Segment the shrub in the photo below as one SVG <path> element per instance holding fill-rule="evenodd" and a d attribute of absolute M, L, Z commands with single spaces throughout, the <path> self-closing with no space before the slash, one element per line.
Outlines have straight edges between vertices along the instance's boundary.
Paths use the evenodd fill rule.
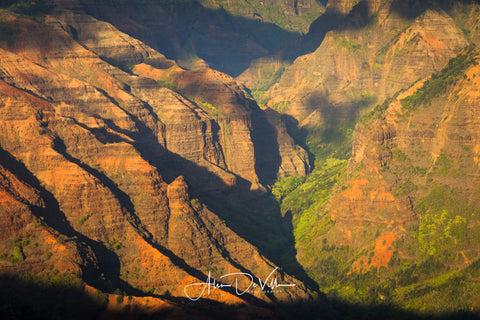
<path fill-rule="evenodd" d="M 15 246 L 13 252 L 12 257 L 12 261 L 17 262 L 21 262 L 25 260 L 25 256 L 23 250 L 24 249 L 20 246 Z"/>
<path fill-rule="evenodd" d="M 407 160 L 408 160 L 408 158 L 407 156 L 404 152 L 397 148 L 396 148 L 392 150 L 392 155 L 394 160 L 403 162 Z"/>
<path fill-rule="evenodd" d="M 179 90 L 177 85 L 176 82 L 173 81 L 175 80 L 169 79 L 168 78 L 166 79 L 157 80 L 157 82 L 166 88 L 176 92 L 180 91 Z"/>
<path fill-rule="evenodd" d="M 429 214 L 422 217 L 418 231 L 417 239 L 418 239 L 420 253 L 425 256 L 437 256 L 444 253 L 445 250 L 452 250 L 462 244 L 463 240 L 467 235 L 468 222 L 465 218 L 458 216 L 452 216 L 449 211 L 444 210 L 439 214 Z"/>
<path fill-rule="evenodd" d="M 444 93 L 448 87 L 454 85 L 464 74 L 467 68 L 478 63 L 475 57 L 476 51 L 474 46 L 469 46 L 465 52 L 450 60 L 447 66 L 439 72 L 433 74 L 431 78 L 424 83 L 422 87 L 413 94 L 401 100 L 402 107 L 408 111 L 412 111 L 416 109 L 421 105 L 427 105 L 436 97 Z"/>
<path fill-rule="evenodd" d="M 87 214 L 83 216 L 78 220 L 78 224 L 83 225 L 92 215 L 92 213 L 88 214 Z"/>
<path fill-rule="evenodd" d="M 272 193 L 277 201 L 281 201 L 286 195 L 290 193 L 294 190 L 305 181 L 306 178 L 302 176 L 296 175 L 295 176 L 291 176 L 283 178 L 277 181 L 272 189 Z"/>
<path fill-rule="evenodd" d="M 394 194 L 396 196 L 402 196 L 418 190 L 418 187 L 412 182 L 409 179 L 404 182 L 399 184 L 396 188 Z"/>
<path fill-rule="evenodd" d="M 362 48 L 362 45 L 355 39 L 348 39 L 343 35 L 335 35 L 334 38 L 336 40 L 337 48 L 345 47 L 347 50 L 351 52 L 355 52 Z"/>

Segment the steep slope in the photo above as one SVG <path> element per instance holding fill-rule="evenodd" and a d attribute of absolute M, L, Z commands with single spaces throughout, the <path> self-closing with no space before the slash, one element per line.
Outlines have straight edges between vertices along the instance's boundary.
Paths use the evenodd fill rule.
<path fill-rule="evenodd" d="M 288 0 L 286 1 L 270 0 L 259 2 L 252 2 L 244 0 L 233 1 L 217 0 L 202 0 L 201 2 L 205 7 L 215 9 L 223 9 L 235 16 L 240 16 L 249 19 L 257 19 L 265 23 L 272 23 L 284 29 L 300 33 L 306 33 L 311 23 L 324 11 L 324 7 L 320 2 L 312 0 L 304 0 L 296 1 Z"/>
<path fill-rule="evenodd" d="M 135 46 L 138 41 L 126 35 L 108 32 L 113 26 L 84 15 L 68 13 L 56 17 L 62 28 L 74 36 L 84 45 L 102 57 L 124 67 L 130 66 L 132 71 L 148 78 L 156 80 L 157 84 L 144 78 L 132 80 L 128 79 L 124 80 L 130 87 L 133 94 L 138 96 L 151 105 L 157 116 L 165 127 L 166 134 L 165 141 L 168 150 L 200 165 L 212 163 L 215 167 L 208 170 L 218 172 L 223 169 L 234 173 L 252 183 L 254 189 L 259 188 L 259 182 L 255 172 L 255 161 L 254 146 L 251 142 L 256 128 L 268 126 L 260 121 L 255 121 L 251 119 L 261 117 L 261 112 L 252 100 L 250 101 L 242 87 L 227 75 L 210 69 L 202 69 L 195 71 L 185 71 L 143 45 Z M 169 90 L 159 91 L 161 84 L 193 100 L 194 104 L 178 96 L 174 97 Z M 288 172 L 286 174 L 305 174 L 308 170 L 308 161 L 301 170 Z M 206 137 L 201 140 L 183 141 L 184 136 L 201 138 L 205 130 Z M 105 34 L 112 34 L 123 41 L 115 41 L 116 45 L 112 47 L 111 36 L 107 38 Z M 185 122 L 191 123 L 192 134 L 183 132 Z M 296 157 L 304 159 L 306 154 L 301 150 Z M 230 185 L 233 178 L 225 172 Z M 236 144 L 235 141 L 245 141 L 246 145 Z M 96 33 L 88 32 L 94 29 L 100 31 Z M 178 117 L 179 112 L 183 113 L 185 117 Z M 140 49 L 127 50 L 133 46 Z M 103 38 L 95 38 L 97 35 L 103 35 Z M 261 155 L 261 147 L 256 152 Z M 165 105 L 169 105 L 170 110 L 166 109 Z M 293 153 L 291 149 L 287 152 Z"/>
<path fill-rule="evenodd" d="M 178 175 L 184 171 L 197 193 L 233 187 L 244 188 L 237 180 L 247 180 L 247 189 L 263 188 L 257 176 L 255 142 L 252 135 L 258 124 L 253 125 L 255 117 L 263 113 L 228 76 L 208 69 L 201 71 L 201 81 L 207 86 L 192 96 L 204 94 L 207 104 L 216 103 L 208 89 L 218 92 L 226 91 L 221 101 L 226 118 L 222 124 L 193 101 L 167 88 L 153 79 L 135 75 L 126 67 L 131 64 L 161 72 L 171 69 L 186 73 L 165 57 L 141 42 L 119 31 L 111 25 L 88 16 L 63 12 L 45 16 L 39 22 L 4 11 L 1 17 L 2 28 L 10 30 L 0 41 L 1 109 L 1 148 L 17 159 L 50 197 L 44 212 L 37 214 L 49 226 L 80 239 L 91 246 L 99 265 L 88 273 L 77 273 L 91 284 L 107 292 L 118 288 L 131 294 L 152 294 L 185 297 L 185 285 L 205 281 L 210 271 L 215 278 L 228 273 L 238 273 L 238 287 L 244 291 L 253 281 L 244 272 L 264 281 L 276 267 L 253 246 L 239 236 L 198 200 L 191 197 L 186 180 Z M 295 284 L 295 288 L 272 293 L 259 290 L 240 296 L 228 288 L 214 290 L 205 298 L 227 303 L 270 301 L 278 300 L 289 301 L 309 297 L 304 285 L 279 269 L 274 275 L 280 280 Z M 25 263 L 29 264 L 43 252 L 32 254 L 24 249 Z M 201 295 L 201 287 L 192 286 L 190 296 Z M 299 149 L 287 140 L 290 153 Z M 225 278 L 225 282 L 237 286 L 237 280 Z M 12 215 L 20 215 L 23 209 L 12 209 Z M 230 129 L 220 134 L 218 128 L 223 125 Z M 66 259 L 70 253 L 65 256 L 59 251 L 57 259 Z M 20 254 L 16 248 L 12 256 Z M 305 163 L 303 173 L 309 169 Z"/>
<path fill-rule="evenodd" d="M 396 95 L 363 118 L 356 128 L 352 155 L 345 175 L 334 191 L 327 206 L 321 212 L 320 224 L 326 226 L 313 243 L 299 243 L 299 259 L 331 291 L 357 301 L 372 299 L 387 299 L 402 306 L 431 311 L 447 311 L 457 308 L 468 310 L 475 307 L 475 297 L 479 291 L 477 266 L 480 244 L 477 236 L 479 204 L 478 191 L 478 159 L 476 114 L 479 104 L 478 96 L 479 50 L 471 46 L 449 62 L 446 68 L 429 78 L 421 80 L 409 89 Z M 321 247 L 321 252 L 314 253 L 310 250 Z M 355 283 L 356 290 L 349 289 Z"/>
<path fill-rule="evenodd" d="M 435 312 L 448 312 L 454 310 L 477 310 L 475 297 L 478 293 L 478 239 L 474 235 L 478 224 L 477 173 L 474 147 L 475 113 L 478 106 L 476 77 L 478 54 L 476 43 L 478 29 L 476 24 L 479 5 L 476 1 L 434 1 L 428 2 L 362 1 L 352 6 L 347 2 L 332 2 L 328 4 L 337 7 L 339 12 L 347 12 L 344 23 L 328 33 L 317 51 L 301 57 L 285 70 L 280 79 L 266 94 L 267 105 L 283 113 L 297 141 L 306 143 L 315 158 L 315 169 L 307 178 L 290 177 L 276 182 L 272 191 L 281 204 L 283 214 L 292 217 L 298 260 L 325 292 L 353 303 L 388 303 L 405 308 Z M 371 111 L 377 101 L 384 102 Z"/>
<path fill-rule="evenodd" d="M 257 60 L 238 78 L 255 86 L 254 98 L 278 81 L 265 96 L 267 105 L 259 107 L 246 88 L 232 77 L 208 67 L 206 62 L 235 74 L 256 58 L 274 53 L 299 36 L 269 24 L 280 10 L 286 17 L 278 25 L 300 18 L 303 8 L 321 6 L 311 1 L 267 1 L 244 8 L 244 1 L 106 1 L 74 0 L 12 1 L 1 3 L 0 25 L 0 287 L 11 296 L 2 295 L 1 315 L 27 318 L 46 313 L 70 319 L 65 309 L 38 303 L 43 295 L 61 300 L 78 318 L 155 317 L 247 317 L 287 317 L 282 308 L 292 308 L 294 318 L 325 312 L 326 318 L 353 317 L 372 311 L 364 305 L 384 304 L 374 313 L 397 318 L 427 318 L 436 313 L 457 310 L 479 312 L 479 219 L 477 111 L 480 68 L 478 14 L 480 9 L 477 1 L 329 1 L 323 23 L 313 23 L 308 35 L 273 57 Z M 321 298 L 312 303 L 310 288 L 319 288 L 331 296 L 331 306 Z M 318 42 L 321 47 L 289 64 L 288 59 Z M 35 306 L 19 298 L 32 290 Z M 275 315 L 262 307 L 274 302 Z M 311 173 L 310 160 L 315 160 L 315 170 Z M 282 3 L 274 10 L 267 10 L 273 4 Z M 398 312 L 398 306 L 412 312 Z"/>
<path fill-rule="evenodd" d="M 325 12 L 310 24 L 308 33 L 288 45 L 283 47 L 278 51 L 273 54 L 253 60 L 248 67 L 236 79 L 246 85 L 251 91 L 252 96 L 258 101 L 263 103 L 269 100 L 267 97 L 264 98 L 265 93 L 278 81 L 287 67 L 293 64 L 294 60 L 298 57 L 314 51 L 320 46 L 327 32 L 342 24 L 345 18 L 351 9 L 354 3 L 342 3 L 338 1 L 328 1 Z"/>
<path fill-rule="evenodd" d="M 142 312 L 149 315 L 160 314 L 172 316 L 200 318 L 200 313 L 160 298 L 150 298 L 129 296 L 124 299 L 125 291 L 121 295 L 105 294 L 99 290 L 85 284 L 84 279 L 91 281 L 103 271 L 102 262 L 104 253 L 98 245 L 70 227 L 51 195 L 21 162 L 3 150 L 0 150 L 0 192 L 2 233 L 0 240 L 0 256 L 2 311 L 2 318 L 31 319 L 43 317 L 66 317 L 72 319 L 89 319 L 99 316 L 111 317 L 112 315 L 137 317 Z M 103 282 L 97 278 L 97 283 Z"/>
<path fill-rule="evenodd" d="M 197 1 L 193 0 L 171 1 L 120 1 L 93 1 L 45 0 L 45 2 L 54 6 L 55 10 L 87 14 L 100 20 L 109 22 L 122 31 L 142 41 L 186 68 L 195 68 L 205 66 L 205 62 L 213 68 L 232 75 L 238 75 L 249 65 L 251 60 L 270 54 L 301 36 L 296 26 L 299 21 L 302 25 L 301 30 L 308 28 L 308 23 L 320 14 L 323 6 L 312 0 L 304 1 L 281 1 L 275 0 L 258 3 L 240 0 L 230 1 Z M 254 13 L 260 14 L 264 19 L 259 19 L 258 15 L 254 17 Z M 295 14 L 295 2 L 298 6 Z M 127 20 L 124 12 L 128 12 Z"/>
<path fill-rule="evenodd" d="M 445 66 L 446 62 L 468 44 L 461 30 L 447 14 L 441 10 L 426 10 L 416 18 L 405 17 L 398 9 L 394 1 L 362 1 L 351 10 L 344 25 L 337 30 L 329 32 L 318 49 L 311 54 L 298 58 L 293 65 L 286 70 L 277 84 L 268 91 L 265 96 L 269 100 L 268 105 L 293 116 L 303 125 L 317 126 L 326 122 L 337 121 L 349 122 L 361 108 L 382 100 L 419 78 L 424 77 Z M 340 3 L 341 9 L 348 4 Z"/>
<path fill-rule="evenodd" d="M 20 163 L 5 151 L 1 149 L 2 165 L 0 169 L 1 183 L 2 232 L 1 237 L 1 269 L 13 275 L 18 274 L 27 274 L 31 272 L 37 274 L 39 278 L 53 272 L 67 273 L 78 277 L 83 273 L 80 266 L 91 267 L 95 264 L 95 259 L 84 245 L 83 249 L 79 242 L 70 239 L 64 242 L 65 235 L 50 227 L 37 216 L 45 212 L 46 204 L 40 186 L 37 181 L 37 188 L 33 186 L 23 179 L 30 178 Z M 11 171 L 17 171 L 17 176 Z M 24 174 L 22 178 L 18 177 Z"/>

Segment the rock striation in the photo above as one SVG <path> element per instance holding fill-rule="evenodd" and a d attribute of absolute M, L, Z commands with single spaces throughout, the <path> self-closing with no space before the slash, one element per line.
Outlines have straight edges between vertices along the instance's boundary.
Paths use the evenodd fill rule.
<path fill-rule="evenodd" d="M 337 8 L 340 12 L 349 12 L 343 24 L 328 33 L 320 46 L 312 53 L 297 58 L 293 64 L 286 69 L 278 83 L 271 87 L 264 97 L 272 109 L 280 109 L 299 120 L 301 125 L 317 126 L 330 121 L 351 122 L 361 109 L 381 101 L 412 83 L 412 79 L 417 80 L 443 68 L 449 60 L 469 43 L 453 18 L 440 8 L 427 9 L 414 16 L 406 15 L 397 8 L 396 1 L 363 1 L 352 8 L 349 2 L 329 2 L 329 6 Z"/>
<path fill-rule="evenodd" d="M 192 194 L 233 190 L 266 190 L 259 176 L 258 158 L 261 153 L 255 135 L 258 130 L 268 130 L 270 143 L 282 157 L 274 175 L 306 174 L 309 169 L 305 151 L 294 144 L 285 132 L 262 121 L 268 117 L 247 95 L 242 86 L 225 74 L 206 68 L 194 71 L 184 70 L 144 43 L 120 31 L 111 24 L 86 14 L 83 5 L 71 12 L 60 6 L 39 21 L 4 10 L 0 22 L 13 33 L 0 39 L 0 203 L 2 231 L 0 245 L 2 275 L 27 273 L 45 269 L 73 276 L 102 291 L 113 292 L 116 288 L 132 295 L 155 294 L 185 298 L 184 286 L 205 281 L 209 273 L 217 278 L 227 273 L 249 273 L 255 279 L 265 279 L 277 266 L 236 233 Z M 253 306 L 263 301 L 292 301 L 309 297 L 309 290 L 299 281 L 279 269 L 275 274 L 278 280 L 295 284 L 294 289 L 270 294 L 260 290 L 241 296 L 230 290 L 215 289 L 207 298 L 228 304 L 246 303 Z M 238 286 L 244 291 L 253 281 L 245 275 L 239 277 Z M 192 287 L 191 296 L 202 294 L 200 287 Z M 303 166 L 286 165 L 304 160 Z M 234 286 L 237 282 L 231 278 L 224 281 Z M 48 279 L 50 272 L 42 272 L 42 276 Z"/>

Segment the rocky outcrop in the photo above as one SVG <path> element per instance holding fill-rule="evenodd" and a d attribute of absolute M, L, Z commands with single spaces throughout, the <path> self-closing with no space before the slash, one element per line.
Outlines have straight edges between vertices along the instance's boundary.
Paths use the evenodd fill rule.
<path fill-rule="evenodd" d="M 159 118 L 171 116 L 163 121 L 166 125 L 167 131 L 167 142 L 170 150 L 176 146 L 185 150 L 176 152 L 189 160 L 187 153 L 198 149 L 197 157 L 192 160 L 203 166 L 206 159 L 211 165 L 207 168 L 214 172 L 223 169 L 227 172 L 221 173 L 227 185 L 232 185 L 232 179 L 228 172 L 233 173 L 251 183 L 251 189 L 262 189 L 257 173 L 266 170 L 275 170 L 273 177 L 296 174 L 305 174 L 309 172 L 309 163 L 304 150 L 293 143 L 280 120 L 275 118 L 271 112 L 261 110 L 254 101 L 250 100 L 242 86 L 227 75 L 211 69 L 205 69 L 194 71 L 188 71 L 177 68 L 173 68 L 166 70 L 159 70 L 146 65 L 138 65 L 134 69 L 138 74 L 155 79 L 166 84 L 193 101 L 187 110 L 196 110 L 194 116 L 199 120 L 189 119 L 190 123 L 200 121 L 197 127 L 207 134 L 208 138 L 196 143 L 201 145 L 210 140 L 212 146 L 208 145 L 199 149 L 185 143 L 182 131 L 174 128 L 185 128 L 177 113 L 159 112 Z M 283 168 L 279 169 L 282 164 L 278 163 L 264 164 L 261 160 L 267 157 L 273 158 L 279 152 L 285 160 Z M 168 143 L 168 134 L 170 126 L 173 132 L 177 132 L 183 141 Z M 299 164 L 297 160 L 293 160 L 299 168 L 286 164 L 292 158 L 302 159 L 303 164 Z M 153 106 L 158 104 L 159 98 L 146 98 Z M 273 147 L 270 153 L 264 150 Z M 198 132 L 196 135 L 187 135 L 200 137 Z M 270 120 L 277 123 L 273 126 Z"/>
<path fill-rule="evenodd" d="M 304 33 L 307 31 L 313 17 L 317 16 L 323 12 L 324 8 L 322 4 L 316 1 L 310 0 L 301 0 L 297 1 L 291 0 L 269 0 L 258 2 L 251 2 L 243 0 L 228 1 L 220 0 L 203 0 L 199 2 L 207 8 L 212 8 L 216 10 L 222 9 L 228 12 L 234 16 L 240 16 L 250 20 L 256 20 L 265 23 L 273 23 L 284 29 L 295 32 Z"/>
<path fill-rule="evenodd" d="M 328 33 L 319 48 L 313 53 L 298 58 L 292 66 L 288 67 L 277 84 L 272 87 L 265 95 L 269 106 L 275 109 L 285 109 L 285 113 L 292 115 L 299 120 L 301 124 L 314 126 L 331 121 L 352 121 L 360 109 L 381 101 L 418 79 L 444 67 L 449 60 L 468 44 L 462 32 L 453 19 L 440 9 L 425 11 L 416 18 L 407 18 L 398 11 L 391 1 L 383 3 L 369 1 L 364 4 L 374 11 L 364 12 L 359 7 L 363 2 L 354 8 L 346 19 L 344 25 Z"/>
<path fill-rule="evenodd" d="M 0 237 L 0 276 L 5 277 L 19 275 L 34 275 L 39 279 L 48 279 L 50 274 L 67 274 L 75 278 L 81 277 L 85 270 L 96 267 L 96 259 L 92 251 L 75 239 L 49 225 L 50 220 L 44 216 L 49 204 L 45 191 L 35 178 L 21 163 L 5 150 L 0 149 L 1 158 L 0 163 L 0 208 L 1 212 L 0 223 L 2 230 Z M 58 221 L 62 219 L 61 215 L 57 217 Z"/>
<path fill-rule="evenodd" d="M 117 28 L 139 40 L 176 61 L 184 68 L 194 69 L 208 65 L 214 68 L 233 75 L 238 75 L 249 65 L 252 60 L 273 53 L 306 32 L 311 21 L 323 12 L 324 8 L 318 1 L 312 0 L 293 1 L 275 0 L 252 2 L 242 0 L 228 1 L 218 0 L 186 1 L 176 2 L 175 4 L 153 1 L 145 1 L 140 5 L 128 2 L 94 1 L 48 0 L 48 4 L 55 5 L 54 12 L 59 13 L 72 12 L 89 15 L 99 20 L 109 22 Z M 125 12 L 128 12 L 128 19 L 125 19 Z M 125 44 L 125 39 L 118 39 Z M 136 55 L 135 60 L 142 56 Z"/>
<path fill-rule="evenodd" d="M 163 68 L 168 68 L 176 64 L 164 56 L 138 40 L 124 33 L 119 32 L 114 26 L 109 23 L 95 19 L 88 15 L 67 11 L 61 12 L 53 19 L 46 21 L 51 25 L 56 26 L 62 29 L 69 34 L 76 40 L 100 57 L 117 66 L 128 68 L 128 66 L 143 63 L 156 66 Z"/>
<path fill-rule="evenodd" d="M 351 0 L 338 0 L 336 1 L 328 1 L 326 8 L 327 12 L 331 11 L 340 13 L 341 14 L 346 16 L 358 2 L 359 1 Z"/>
<path fill-rule="evenodd" d="M 346 235 L 345 241 L 354 246 L 364 245 L 366 237 L 364 231 L 370 226 L 383 226 L 382 232 L 392 234 L 397 238 L 408 237 L 411 232 L 409 226 L 416 225 L 424 213 L 418 206 L 422 199 L 432 194 L 434 188 L 447 188 L 459 196 L 468 195 L 469 203 L 477 207 L 479 199 L 471 193 L 477 183 L 478 178 L 474 171 L 477 164 L 477 136 L 473 133 L 478 131 L 476 119 L 468 115 L 473 115 L 478 107 L 478 75 L 480 71 L 478 50 L 472 47 L 464 51 L 443 70 L 429 79 L 424 79 L 418 82 L 410 89 L 397 95 L 394 100 L 385 105 L 385 110 L 378 108 L 370 113 L 357 125 L 352 156 L 349 162 L 348 178 L 332 196 L 329 206 L 332 219 L 336 222 L 334 229 Z M 411 104 L 412 98 L 417 96 L 422 92 L 427 92 L 430 98 Z M 373 259 L 371 264 L 378 264 L 392 255 L 393 246 L 391 252 L 383 258 Z M 435 200 L 443 202 L 444 210 L 449 210 L 449 199 Z M 453 79 L 450 83 L 442 82 L 447 78 Z M 375 258 L 379 249 L 378 242 L 375 251 Z M 431 87 L 435 83 L 442 87 Z M 437 204 L 431 204 L 435 209 Z"/>
<path fill-rule="evenodd" d="M 294 175 L 307 175 L 310 171 L 310 162 L 308 154 L 304 149 L 294 143 L 293 139 L 288 133 L 285 121 L 279 113 L 267 107 L 265 110 L 267 121 L 274 129 L 276 133 L 276 139 L 279 149 L 280 163 L 277 175 L 273 178 L 278 178 Z M 273 153 L 269 153 L 270 158 Z M 274 168 L 276 166 L 270 166 Z"/>
<path fill-rule="evenodd" d="M 185 179 L 176 177 L 183 171 L 198 193 L 237 186 L 242 178 L 254 188 L 262 188 L 257 175 L 255 142 L 253 137 L 255 116 L 262 111 L 248 99 L 242 87 L 227 75 L 208 69 L 194 72 L 183 70 L 154 50 L 105 23 L 84 15 L 63 12 L 55 16 L 47 16 L 44 24 L 5 11 L 2 22 L 15 27 L 12 39 L 0 40 L 0 146 L 16 165 L 12 169 L 0 164 L 2 222 L 7 231 L 1 235 L 1 247 L 7 260 L 0 269 L 19 273 L 28 271 L 27 265 L 35 265 L 31 271 L 51 265 L 61 272 L 69 271 L 93 285 L 102 284 L 102 290 L 111 291 L 118 287 L 134 294 L 139 291 L 185 297 L 184 286 L 205 281 L 209 272 L 216 269 L 215 276 L 237 272 L 249 273 L 256 279 L 265 279 L 277 266 L 261 255 L 256 248 L 241 238 L 198 200 L 191 198 Z M 279 270 L 274 276 L 297 285 L 291 290 L 273 294 L 259 291 L 240 297 L 231 290 L 215 289 L 207 298 L 230 304 L 279 300 L 290 301 L 309 297 L 307 291 L 301 282 Z M 12 237 L 31 231 L 44 245 L 38 247 L 24 245 L 19 249 Z M 243 275 L 238 288 L 248 289 L 251 279 Z M 179 74 L 161 78 L 151 76 L 156 72 L 163 74 L 173 70 Z M 178 88 L 167 89 L 165 78 L 175 82 Z M 200 286 L 193 286 L 190 295 L 202 294 Z M 132 70 L 122 70 L 122 64 L 136 64 Z M 21 172 L 28 173 L 29 181 L 17 178 Z M 98 35 L 87 37 L 93 29 L 101 31 Z M 111 39 L 118 39 L 118 47 L 112 46 Z M 25 261 L 13 262 L 16 255 Z M 235 279 L 224 280 L 234 286 Z M 291 150 L 296 147 L 289 141 Z M 218 110 L 210 109 L 217 104 Z"/>

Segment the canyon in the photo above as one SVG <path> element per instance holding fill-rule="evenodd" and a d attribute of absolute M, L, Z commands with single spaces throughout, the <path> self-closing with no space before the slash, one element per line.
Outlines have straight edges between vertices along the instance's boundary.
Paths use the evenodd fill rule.
<path fill-rule="evenodd" d="M 411 318 L 462 311 L 478 315 L 479 274 L 478 257 L 480 253 L 478 169 L 480 150 L 477 115 L 480 83 L 480 4 L 476 1 L 363 0 L 313 1 L 189 1 L 70 0 L 10 1 L 0 7 L 0 284 L 5 315 L 15 318 L 115 318 L 167 317 L 172 318 L 219 318 L 229 313 L 236 318 L 311 318 L 317 313 L 348 318 L 360 314 L 379 316 L 375 308 L 356 310 L 357 306 L 386 305 L 385 314 Z M 65 307 L 50 302 L 58 298 Z"/>

